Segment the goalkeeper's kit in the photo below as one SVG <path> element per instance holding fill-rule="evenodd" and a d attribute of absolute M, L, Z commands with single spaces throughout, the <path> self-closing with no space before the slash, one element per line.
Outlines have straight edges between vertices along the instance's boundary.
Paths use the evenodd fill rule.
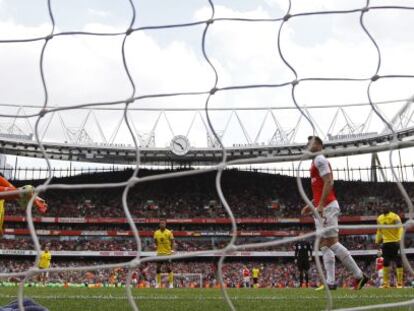
<path fill-rule="evenodd" d="M 29 298 L 24 298 L 23 301 L 24 310 L 27 311 L 48 311 L 48 309 Z M 4 306 L 0 307 L 0 311 L 18 311 L 20 310 L 17 299 Z"/>
<path fill-rule="evenodd" d="M 25 190 L 27 191 L 23 192 L 7 195 L 7 192 L 15 191 L 19 190 L 6 179 L 4 177 L 0 176 L 0 192 L 6 192 L 6 195 L 1 199 L 6 200 L 15 200 L 19 201 L 20 204 L 25 203 L 27 203 L 28 199 L 29 201 L 34 192 L 28 190 L 34 189 L 30 186 L 25 186 L 20 189 L 21 190 Z M 40 213 L 45 213 L 47 210 L 47 206 L 46 201 L 39 197 L 36 197 L 34 201 L 34 205 L 36 206 Z"/>

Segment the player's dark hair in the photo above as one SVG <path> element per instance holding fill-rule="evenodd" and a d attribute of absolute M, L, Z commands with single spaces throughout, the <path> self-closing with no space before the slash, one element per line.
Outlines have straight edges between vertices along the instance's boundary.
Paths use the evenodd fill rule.
<path fill-rule="evenodd" d="M 159 222 L 167 222 L 167 219 L 163 217 L 161 218 L 159 218 Z"/>
<path fill-rule="evenodd" d="M 383 214 L 385 215 L 391 212 L 391 210 L 389 206 L 382 206 L 382 208 L 380 210 L 382 213 Z"/>
<path fill-rule="evenodd" d="M 308 136 L 308 142 L 312 140 L 312 139 L 318 143 L 322 146 L 323 146 L 323 142 L 321 138 L 318 136 Z"/>

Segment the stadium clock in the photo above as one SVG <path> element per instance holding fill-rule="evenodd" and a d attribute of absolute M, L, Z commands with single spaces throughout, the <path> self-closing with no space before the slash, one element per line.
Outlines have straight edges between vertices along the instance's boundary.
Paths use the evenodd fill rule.
<path fill-rule="evenodd" d="M 171 150 L 175 155 L 180 156 L 186 155 L 190 148 L 190 143 L 186 136 L 180 135 L 178 135 L 172 138 L 170 146 Z"/>

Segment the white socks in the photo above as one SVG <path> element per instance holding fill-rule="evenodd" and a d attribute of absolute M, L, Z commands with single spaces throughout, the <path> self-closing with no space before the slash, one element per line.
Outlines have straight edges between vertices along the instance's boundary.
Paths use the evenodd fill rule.
<path fill-rule="evenodd" d="M 329 248 L 325 246 L 321 248 L 321 249 L 323 256 L 323 261 L 326 272 L 328 285 L 334 285 L 335 283 L 335 255 L 333 251 Z"/>
<path fill-rule="evenodd" d="M 345 248 L 341 243 L 337 242 L 330 247 L 331 250 L 342 263 L 353 275 L 356 279 L 360 279 L 364 276 L 361 270 L 358 266 L 355 261 L 352 257 L 348 249 Z"/>

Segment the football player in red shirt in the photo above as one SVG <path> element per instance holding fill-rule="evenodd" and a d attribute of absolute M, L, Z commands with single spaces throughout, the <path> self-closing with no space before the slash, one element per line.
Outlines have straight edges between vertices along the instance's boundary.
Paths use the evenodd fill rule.
<path fill-rule="evenodd" d="M 335 276 L 335 255 L 342 263 L 353 275 L 355 279 L 354 289 L 361 289 L 369 279 L 360 269 L 351 255 L 348 249 L 341 244 L 338 239 L 339 228 L 337 228 L 340 209 L 333 186 L 334 182 L 333 175 L 330 163 L 323 154 L 318 154 L 313 158 L 310 170 L 313 199 L 313 204 L 322 219 L 322 223 L 319 222 L 318 218 L 314 216 L 315 224 L 317 230 L 321 230 L 327 227 L 335 227 L 324 232 L 320 241 L 321 251 L 323 255 L 323 261 L 327 276 L 327 283 L 330 289 L 336 289 Z M 314 153 L 323 151 L 323 141 L 317 136 L 308 136 L 308 150 Z M 305 206 L 302 210 L 302 215 L 309 215 L 313 213 L 309 206 Z M 323 285 L 316 289 L 320 290 L 324 288 Z"/>

